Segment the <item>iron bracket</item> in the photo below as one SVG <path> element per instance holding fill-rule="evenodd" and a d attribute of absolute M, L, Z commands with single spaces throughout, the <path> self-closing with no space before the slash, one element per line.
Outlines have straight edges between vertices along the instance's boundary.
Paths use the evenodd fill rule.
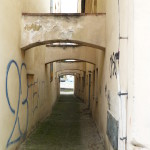
<path fill-rule="evenodd" d="M 119 139 L 121 140 L 124 141 L 122 140 L 127 140 L 127 137 L 123 137 Z"/>
<path fill-rule="evenodd" d="M 118 92 L 118 96 L 124 96 L 124 95 L 128 96 L 128 95 L 127 91 L 126 93 Z"/>
<path fill-rule="evenodd" d="M 119 37 L 119 39 L 128 39 L 128 37 Z"/>

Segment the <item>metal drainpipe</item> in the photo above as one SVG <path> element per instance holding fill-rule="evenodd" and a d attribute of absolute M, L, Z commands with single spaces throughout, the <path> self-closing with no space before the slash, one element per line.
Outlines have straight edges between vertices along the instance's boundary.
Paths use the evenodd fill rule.
<path fill-rule="evenodd" d="M 125 98 L 122 98 L 123 95 L 127 95 L 127 93 L 121 93 L 120 77 L 119 72 L 119 70 L 117 74 L 118 88 L 119 104 L 119 141 L 120 145 L 119 143 L 119 147 L 121 150 L 125 150 L 126 148 L 126 139 L 127 141 L 126 128 L 127 128 L 126 125 L 126 107 L 125 109 L 126 105 L 126 101 Z M 120 140 L 122 141 L 121 143 Z"/>

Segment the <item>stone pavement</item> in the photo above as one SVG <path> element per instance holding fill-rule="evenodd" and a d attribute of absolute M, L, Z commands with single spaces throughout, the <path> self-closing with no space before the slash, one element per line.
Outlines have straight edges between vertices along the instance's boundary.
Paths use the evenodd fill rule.
<path fill-rule="evenodd" d="M 91 115 L 89 111 L 86 107 L 84 103 L 83 103 L 72 95 L 61 95 L 59 99 L 54 106 L 52 114 L 43 122 L 38 125 L 38 126 L 33 132 L 27 139 L 19 148 L 19 150 L 104 150 L 103 142 L 102 138 L 98 135 L 97 129 L 92 119 Z"/>

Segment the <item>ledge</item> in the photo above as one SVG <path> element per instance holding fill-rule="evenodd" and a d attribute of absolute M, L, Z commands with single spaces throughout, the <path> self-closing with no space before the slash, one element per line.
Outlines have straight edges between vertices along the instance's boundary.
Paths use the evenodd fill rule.
<path fill-rule="evenodd" d="M 34 71 L 32 70 L 27 70 L 27 75 L 35 76 L 34 75 Z"/>
<path fill-rule="evenodd" d="M 93 16 L 106 15 L 106 13 L 22 13 L 23 16 Z"/>
<path fill-rule="evenodd" d="M 75 43 L 79 45 L 80 46 L 85 46 L 90 47 L 104 51 L 105 51 L 106 48 L 102 46 L 97 45 L 85 42 L 75 40 L 71 40 L 65 39 L 67 40 L 63 40 L 57 39 L 59 40 L 54 40 L 40 41 L 33 43 L 29 44 L 26 46 L 21 47 L 21 50 L 25 50 L 24 51 L 34 47 L 42 45 L 46 45 L 54 43 L 61 43 L 59 42 L 64 43 Z"/>

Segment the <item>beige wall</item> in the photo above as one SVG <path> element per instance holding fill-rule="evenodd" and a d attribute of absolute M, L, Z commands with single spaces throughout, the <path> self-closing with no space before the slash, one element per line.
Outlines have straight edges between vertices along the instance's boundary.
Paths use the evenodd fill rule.
<path fill-rule="evenodd" d="M 85 9 L 85 13 L 106 13 L 106 0 L 86 0 L 86 4 L 84 5 L 86 5 Z"/>
<path fill-rule="evenodd" d="M 22 52 L 20 48 L 21 30 L 21 16 L 22 12 L 49 12 L 49 1 L 23 1 L 2 1 L 0 7 L 0 16 L 1 20 L 0 29 L 0 54 L 1 58 L 0 69 L 1 74 L 0 81 L 0 102 L 0 126 L 1 130 L 0 143 L 0 149 L 10 149 L 14 150 L 20 143 L 23 139 L 23 136 L 28 135 L 35 126 L 37 122 L 43 120 L 51 111 L 52 106 L 56 99 L 57 93 L 55 82 L 49 82 L 49 68 L 48 64 L 45 68 L 45 51 L 41 51 L 42 47 L 32 49 L 26 53 Z M 25 68 L 24 62 L 27 66 Z M 28 75 L 26 74 L 28 69 Z M 20 126 L 20 132 L 18 124 Z M 55 72 L 55 65 L 54 70 Z"/>
<path fill-rule="evenodd" d="M 50 0 L 25 0 L 21 2 L 22 4 L 22 12 L 31 13 L 50 13 Z"/>
<path fill-rule="evenodd" d="M 94 15 L 83 15 L 79 16 L 70 14 L 71 15 L 65 15 L 55 14 L 55 16 L 48 15 L 44 14 L 44 16 L 42 16 L 38 14 L 34 15 L 24 14 L 22 17 L 22 24 L 21 29 L 22 27 L 21 42 L 21 46 L 22 50 L 26 50 L 32 47 L 38 46 L 40 41 L 40 45 L 44 44 L 61 42 L 72 42 L 80 45 L 97 48 L 98 49 L 104 50 L 105 44 L 105 16 L 104 14 Z M 96 37 L 101 37 L 99 38 L 94 38 Z"/>
<path fill-rule="evenodd" d="M 130 17 L 130 19 L 134 17 L 134 22 L 130 22 L 131 25 L 133 25 L 133 31 L 135 32 L 131 32 L 133 35 L 133 45 L 133 52 L 131 52 L 135 55 L 130 55 L 134 57 L 133 61 L 134 67 L 133 65 L 134 72 L 132 71 L 134 79 L 129 79 L 133 82 L 134 90 L 132 94 L 135 94 L 133 100 L 130 94 L 130 98 L 132 104 L 133 102 L 132 109 L 130 112 L 129 120 L 132 119 L 129 123 L 132 129 L 131 139 L 131 143 L 135 146 L 134 149 L 138 149 L 138 147 L 145 147 L 145 149 L 150 149 L 150 143 L 148 139 L 150 139 L 150 121 L 149 117 L 150 111 L 149 107 L 150 103 L 149 98 L 149 92 L 150 72 L 149 68 L 150 60 L 150 50 L 149 52 L 150 47 L 150 43 L 148 38 L 150 33 L 149 27 L 150 25 L 149 15 L 150 13 L 149 6 L 150 8 L 150 1 L 146 0 L 142 2 L 138 0 L 134 2 L 134 9 L 130 7 L 130 10 L 134 11 L 134 15 Z M 133 6 L 133 3 L 131 3 L 131 6 Z"/>
<path fill-rule="evenodd" d="M 37 1 L 33 0 L 29 1 L 25 0 L 22 2 L 14 0 L 9 2 L 1 0 L 0 11 L 0 16 L 1 20 L 0 27 L 0 54 L 1 58 L 0 69 L 1 74 L 0 81 L 0 127 L 1 131 L 0 142 L 0 149 L 15 149 L 23 139 L 21 132 L 28 135 L 38 122 L 51 113 L 52 107 L 57 97 L 59 89 L 59 84 L 55 71 L 74 68 L 77 69 L 81 69 L 85 71 L 85 83 L 83 88 L 83 77 L 78 74 L 75 78 L 76 83 L 75 90 L 76 95 L 83 99 L 88 107 L 89 85 L 89 73 L 91 74 L 90 103 L 90 108 L 98 129 L 104 139 L 106 150 L 113 150 L 106 133 L 107 123 L 107 110 L 120 122 L 119 127 L 119 138 L 126 135 L 121 135 L 121 131 L 125 132 L 127 131 L 127 149 L 132 150 L 132 149 L 137 150 L 142 146 L 150 149 L 149 140 L 150 130 L 149 123 L 149 86 L 148 84 L 150 75 L 148 67 L 149 61 L 149 47 L 150 47 L 148 38 L 149 32 L 149 10 L 150 4 L 148 0 L 144 3 L 140 1 L 127 1 L 121 0 L 118 7 L 118 1 L 112 0 L 86 0 L 86 13 L 93 13 L 97 12 L 102 13 L 106 12 L 106 33 L 103 31 L 104 36 L 101 36 L 103 41 L 102 46 L 106 46 L 106 50 L 105 53 L 94 49 L 95 61 L 96 66 L 88 63 L 74 63 L 66 64 L 54 63 L 54 77 L 52 82 L 50 82 L 50 64 L 45 65 L 45 60 L 46 50 L 45 46 L 40 46 L 29 50 L 25 52 L 21 51 L 20 47 L 21 41 L 21 13 L 24 12 L 36 13 L 41 12 L 45 13 L 49 12 L 50 6 L 50 2 L 46 0 L 44 2 L 40 0 Z M 114 54 L 120 50 L 120 61 L 114 60 L 113 52 Z M 99 33 L 96 33 L 92 38 L 96 35 L 96 39 L 92 39 L 98 46 L 100 38 Z M 121 91 L 124 92 L 128 92 L 128 96 L 119 97 L 117 93 Z M 123 145 L 124 143 L 119 140 L 119 150 L 123 150 Z M 120 31 L 120 36 L 126 38 L 119 41 L 119 33 Z M 111 75 L 114 69 L 117 75 Z M 90 54 L 86 54 L 88 59 L 91 58 Z M 113 58 L 114 63 L 111 63 L 110 58 Z M 122 110 L 124 114 L 123 119 L 121 115 Z M 78 39 L 81 34 L 77 34 L 77 39 Z M 19 131 L 18 123 L 20 126 L 21 131 Z M 82 33 L 84 39 L 86 35 Z M 120 128 L 123 123 L 124 128 Z M 89 27 L 84 31 L 87 32 Z M 54 56 L 49 54 L 49 57 Z M 80 55 L 84 55 L 82 52 Z M 25 69 L 24 61 L 26 65 Z"/>
<path fill-rule="evenodd" d="M 69 70 L 74 69 L 76 69 L 83 70 L 84 72 L 85 68 L 85 63 L 84 62 L 80 62 L 68 63 L 70 62 L 66 63 L 60 62 L 62 63 L 57 63 L 56 66 L 56 71 L 65 70 L 71 69 Z"/>
<path fill-rule="evenodd" d="M 0 65 L 1 78 L 0 79 L 1 84 L 0 85 L 0 92 L 1 90 L 0 99 L 1 102 L 0 107 L 0 119 L 1 117 L 0 126 L 1 130 L 0 143 L 0 149 L 6 149 L 7 145 L 7 143 L 13 131 L 13 127 L 15 122 L 16 117 L 19 93 L 19 77 L 15 65 L 12 65 L 8 74 L 8 93 L 10 101 L 10 104 L 15 111 L 15 115 L 11 110 L 9 106 L 8 101 L 6 97 L 6 76 L 7 66 L 11 60 L 15 60 L 17 63 L 19 67 L 19 72 L 23 61 L 23 57 L 19 47 L 20 45 L 20 37 L 21 31 L 20 33 L 21 15 L 21 2 L 19 1 L 9 1 L 11 2 L 1 0 L 0 11 L 0 16 L 1 20 L 0 29 L 0 56 L 2 57 Z M 13 133 L 13 137 L 16 137 L 20 134 L 16 133 L 19 131 L 16 131 Z M 23 98 L 26 93 L 26 84 L 23 88 L 24 92 Z M 22 79 L 27 80 L 26 77 L 22 76 Z M 23 111 L 26 111 L 26 106 L 25 104 Z M 14 144 L 11 148 L 11 149 L 15 149 L 15 148 Z M 25 125 L 26 123 L 26 117 L 25 120 Z M 23 126 L 21 128 L 25 126 L 23 124 Z"/>
<path fill-rule="evenodd" d="M 119 100 L 120 102 L 120 99 L 118 95 L 119 90 L 118 84 L 120 84 L 122 92 L 127 92 L 128 90 L 128 78 L 127 80 L 128 72 L 128 59 L 127 61 L 128 56 L 127 49 L 128 45 L 127 44 L 127 40 L 121 40 L 120 43 L 120 47 L 118 47 L 119 39 L 119 16 L 120 14 L 120 28 L 121 36 L 126 37 L 127 37 L 128 33 L 127 32 L 127 16 L 128 6 L 127 2 L 121 0 L 120 3 L 120 13 L 119 15 L 118 12 L 118 1 L 114 1 L 110 0 L 104 1 L 100 0 L 102 1 L 97 1 L 97 6 L 94 10 L 94 3 L 95 2 L 91 1 L 87 3 L 86 2 L 87 12 L 97 12 L 102 13 L 106 12 L 106 49 L 105 54 L 101 54 L 100 52 L 97 52 L 96 59 L 97 63 L 95 69 L 98 70 L 98 78 L 95 70 L 95 97 L 94 101 L 92 105 L 92 113 L 100 133 L 103 135 L 105 143 L 105 149 L 109 149 L 109 150 L 113 149 L 109 140 L 106 133 L 107 127 L 107 111 L 109 111 L 115 118 L 117 120 L 123 123 L 123 121 L 119 120 L 121 112 L 119 111 L 120 105 Z M 117 53 L 118 51 L 119 49 L 120 51 L 120 58 L 119 62 L 114 60 L 116 62 L 114 62 L 116 66 L 116 73 L 119 73 L 119 76 L 112 75 L 111 79 L 110 77 L 111 73 L 112 72 L 114 68 L 113 64 L 111 68 L 111 64 L 110 59 L 113 55 L 113 53 Z M 123 150 L 122 143 L 119 139 L 119 149 Z M 123 137 L 120 134 L 123 129 L 120 126 L 119 137 Z M 121 99 L 126 102 L 127 101 L 127 97 L 125 96 Z M 119 78 L 120 75 L 120 80 Z"/>
<path fill-rule="evenodd" d="M 97 12 L 106 12 L 106 50 L 103 63 L 99 60 L 103 59 L 103 56 L 97 53 L 97 59 L 96 68 L 98 68 L 98 91 L 99 89 L 98 98 L 98 103 L 95 102 L 94 106 L 97 106 L 92 108 L 93 116 L 96 122 L 99 132 L 103 134 L 105 143 L 105 149 L 113 149 L 106 134 L 107 122 L 107 109 L 119 122 L 119 137 L 127 136 L 127 140 L 126 149 L 132 150 L 145 149 L 150 149 L 149 140 L 150 131 L 149 122 L 149 91 L 149 83 L 148 85 L 149 77 L 149 70 L 147 69 L 149 62 L 149 43 L 147 39 L 149 32 L 149 9 L 150 5 L 149 1 L 128 1 L 120 0 L 118 5 L 118 1 L 109 0 L 105 1 L 99 0 L 97 2 Z M 115 62 L 116 66 L 116 71 L 118 75 L 116 77 L 115 75 L 110 78 L 110 74 L 114 67 L 111 68 L 110 57 L 119 50 L 120 52 L 120 57 L 119 62 L 117 61 Z M 91 1 L 87 1 L 86 6 L 87 7 L 86 12 L 95 12 L 93 2 L 92 0 Z M 124 92 L 128 92 L 128 97 L 126 96 L 119 97 L 118 94 L 119 91 Z M 124 143 L 119 138 L 119 149 L 124 149 Z M 120 36 L 124 38 L 119 41 L 119 33 L 120 31 Z M 127 129 L 127 135 L 125 134 Z"/>
<path fill-rule="evenodd" d="M 63 47 L 65 48 L 59 47 L 48 47 L 46 48 L 45 63 L 53 62 L 53 61 L 70 59 L 72 60 L 76 59 L 74 60 L 86 61 L 91 63 L 96 64 L 96 58 L 95 60 L 96 54 L 96 49 L 94 48 L 92 48 L 84 46 L 79 46 L 75 47 L 73 46 L 71 47 Z"/>

